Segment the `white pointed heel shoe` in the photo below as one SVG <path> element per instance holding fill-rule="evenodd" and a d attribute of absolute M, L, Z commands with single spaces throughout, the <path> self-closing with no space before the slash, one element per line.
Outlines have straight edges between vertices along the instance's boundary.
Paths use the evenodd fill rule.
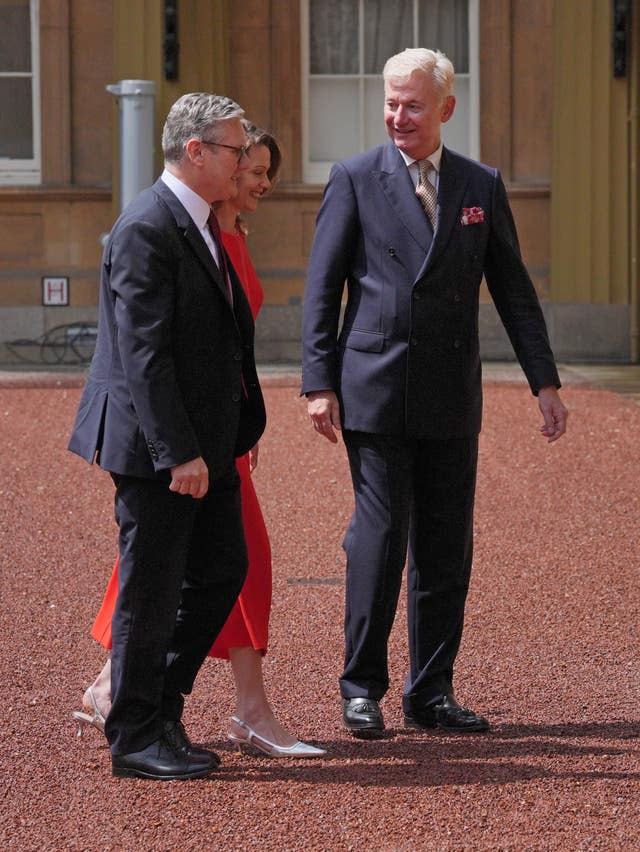
<path fill-rule="evenodd" d="M 316 758 L 326 755 L 326 751 L 303 742 L 298 741 L 289 747 L 282 747 L 257 734 L 251 727 L 234 715 L 230 719 L 243 731 L 242 735 L 228 733 L 228 740 L 238 746 L 252 746 L 271 757 Z"/>
<path fill-rule="evenodd" d="M 87 690 L 93 713 L 91 714 L 87 712 L 77 711 L 72 711 L 72 717 L 80 723 L 77 732 L 77 736 L 81 738 L 83 731 L 83 726 L 86 725 L 92 726 L 104 734 L 105 718 L 98 707 L 91 686 Z"/>

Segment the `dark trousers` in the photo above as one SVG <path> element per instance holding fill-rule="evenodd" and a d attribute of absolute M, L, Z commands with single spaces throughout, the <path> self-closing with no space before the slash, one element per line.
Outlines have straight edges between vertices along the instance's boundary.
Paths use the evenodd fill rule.
<path fill-rule="evenodd" d="M 168 483 L 124 476 L 116 477 L 115 513 L 120 530 L 119 594 L 112 621 L 112 706 L 104 729 L 114 755 L 139 751 L 161 736 L 164 721 L 180 719 L 183 707 L 183 695 L 190 693 L 197 673 L 234 604 L 246 576 L 247 556 L 242 525 L 238 474 L 234 465 L 225 475 L 211 484 L 208 493 L 201 501 L 169 491 Z"/>
<path fill-rule="evenodd" d="M 408 622 L 410 667 L 404 687 L 403 704 L 406 710 L 436 702 L 453 688 L 453 665 L 460 644 L 472 559 L 473 509 L 476 479 L 478 438 L 443 440 L 411 440 L 345 430 L 343 435 L 349 459 L 356 507 L 344 540 L 347 562 L 345 632 L 345 667 L 340 683 L 342 697 L 382 698 L 389 686 L 387 658 L 388 640 L 394 619 L 408 547 Z"/>

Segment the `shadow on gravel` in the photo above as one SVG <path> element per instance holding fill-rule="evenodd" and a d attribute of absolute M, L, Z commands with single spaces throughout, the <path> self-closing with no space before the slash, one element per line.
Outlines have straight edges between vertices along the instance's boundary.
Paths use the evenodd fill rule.
<path fill-rule="evenodd" d="M 640 739 L 640 720 L 633 722 L 622 721 L 606 722 L 593 722 L 546 724 L 542 725 L 497 725 L 492 732 L 492 736 L 496 735 L 502 738 L 545 737 L 614 739 Z"/>
<path fill-rule="evenodd" d="M 633 754 L 634 748 L 585 741 L 620 741 L 640 739 L 640 724 L 632 722 L 603 722 L 544 725 L 496 725 L 489 734 L 452 736 L 431 732 L 417 735 L 404 729 L 389 729 L 386 738 L 365 741 L 338 740 L 313 742 L 327 750 L 329 759 L 312 763 L 292 762 L 282 763 L 246 755 L 247 771 L 255 782 L 293 781 L 322 784 L 353 784 L 363 787 L 415 787 L 457 785 L 501 785 L 541 779 L 573 781 L 581 784 L 606 780 L 639 781 L 640 773 L 619 769 L 593 768 L 593 758 Z M 232 780 L 247 777 L 234 766 L 222 774 L 221 779 Z"/>

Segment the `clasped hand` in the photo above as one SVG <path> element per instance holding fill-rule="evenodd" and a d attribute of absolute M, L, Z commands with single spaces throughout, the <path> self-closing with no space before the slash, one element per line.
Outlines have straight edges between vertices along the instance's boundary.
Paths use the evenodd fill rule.
<path fill-rule="evenodd" d="M 196 499 L 201 499 L 206 495 L 209 485 L 209 474 L 208 469 L 202 457 L 197 458 L 171 468 L 171 482 L 168 488 L 172 491 L 182 495 L 188 495 Z"/>

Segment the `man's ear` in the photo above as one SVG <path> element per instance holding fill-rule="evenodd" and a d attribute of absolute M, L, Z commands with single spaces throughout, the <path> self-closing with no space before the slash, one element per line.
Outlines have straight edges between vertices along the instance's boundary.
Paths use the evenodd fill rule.
<path fill-rule="evenodd" d="M 204 147 L 200 139 L 192 138 L 188 140 L 185 146 L 185 152 L 190 162 L 194 163 L 198 163 L 202 161 L 204 157 Z"/>
<path fill-rule="evenodd" d="M 452 116 L 454 112 L 456 101 L 455 96 L 449 94 L 445 99 L 442 105 L 440 114 L 441 122 L 444 123 L 448 121 Z"/>

